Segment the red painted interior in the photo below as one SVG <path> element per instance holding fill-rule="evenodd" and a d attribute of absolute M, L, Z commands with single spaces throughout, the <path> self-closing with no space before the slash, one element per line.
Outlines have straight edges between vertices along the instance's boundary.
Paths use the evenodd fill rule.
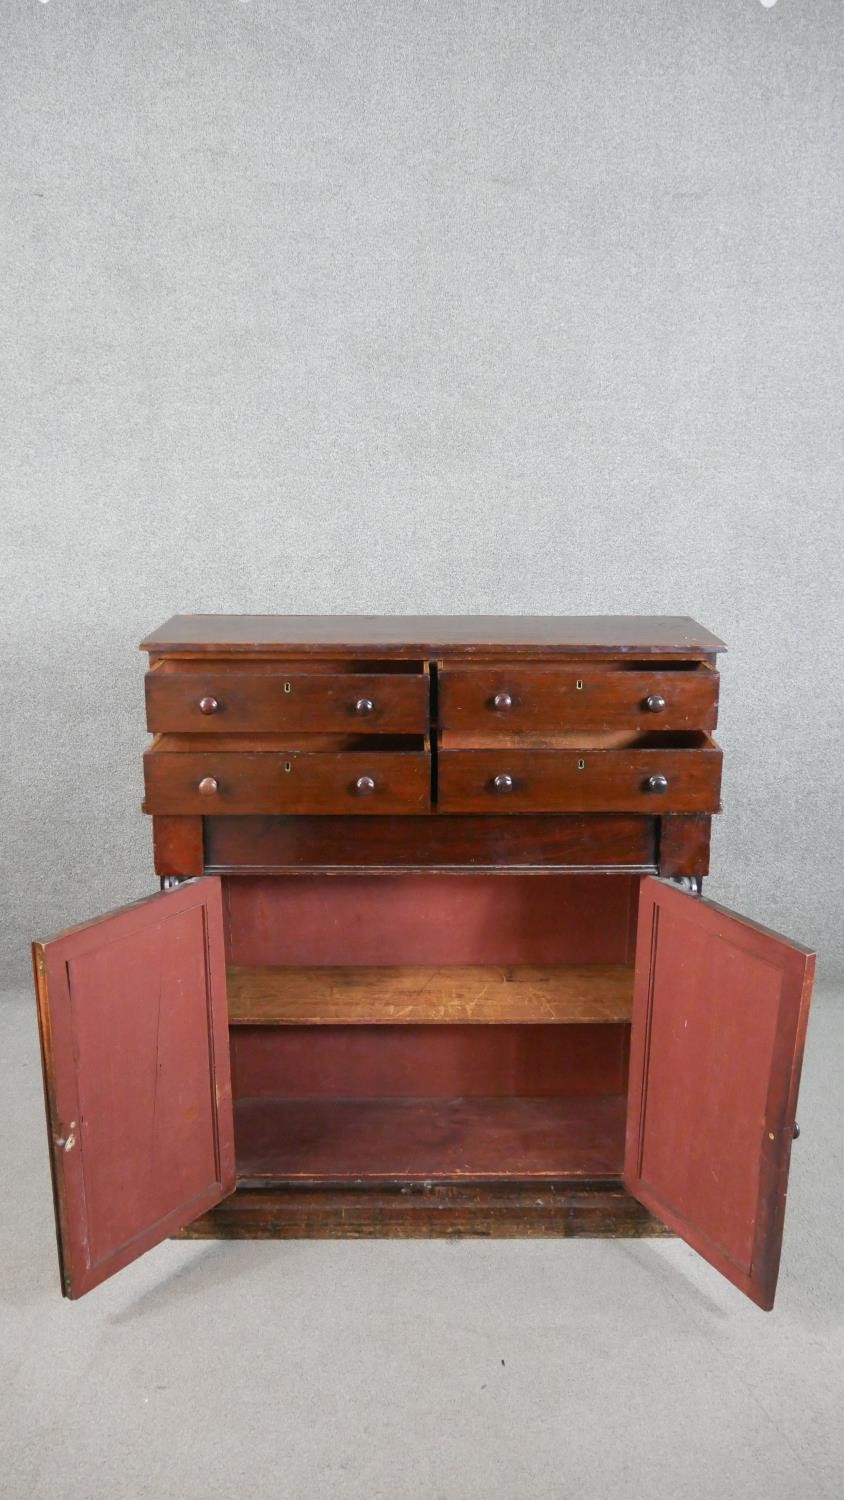
<path fill-rule="evenodd" d="M 460 1096 L 590 1094 L 618 1093 L 625 1088 L 629 1026 L 622 1024 L 582 1025 L 429 1025 L 286 1027 L 239 1026 L 230 1028 L 234 1098 L 278 1096 L 287 1099 L 305 1096 L 370 1098 L 414 1096 L 447 1097 Z"/>
<path fill-rule="evenodd" d="M 642 882 L 633 1011 L 625 1181 L 633 1193 L 762 1306 L 771 1305 L 779 1261 L 786 1183 L 813 959 L 806 950 L 721 908 L 651 879 Z"/>
<path fill-rule="evenodd" d="M 212 877 L 138 903 L 68 931 L 35 948 L 64 1288 L 70 1297 L 82 1294 L 217 1202 L 234 1186 L 234 1150 L 219 880 Z"/>
<path fill-rule="evenodd" d="M 624 963 L 632 959 L 639 877 L 620 874 L 443 875 L 400 874 L 231 877 L 224 880 L 227 960 L 231 965 L 316 965 L 469 964 Z"/>

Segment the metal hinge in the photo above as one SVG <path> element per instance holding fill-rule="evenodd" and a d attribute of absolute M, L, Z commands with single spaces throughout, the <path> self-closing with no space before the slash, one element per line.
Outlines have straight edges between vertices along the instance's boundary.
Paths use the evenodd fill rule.
<path fill-rule="evenodd" d="M 702 895 L 702 889 L 703 877 L 698 875 L 691 876 L 663 877 L 665 883 L 670 884 L 691 895 L 699 897 Z"/>

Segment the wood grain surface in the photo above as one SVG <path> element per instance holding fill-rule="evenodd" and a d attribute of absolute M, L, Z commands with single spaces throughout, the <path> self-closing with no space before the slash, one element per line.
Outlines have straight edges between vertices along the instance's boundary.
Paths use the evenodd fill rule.
<path fill-rule="evenodd" d="M 513 1178 L 618 1177 L 623 1159 L 625 1100 L 622 1095 L 567 1098 L 528 1097 L 458 1098 L 241 1100 L 235 1106 L 235 1137 L 239 1180 L 267 1179 L 440 1180 L 507 1176 Z"/>
<path fill-rule="evenodd" d="M 629 1021 L 632 1003 L 633 969 L 622 965 L 577 965 L 495 967 L 484 965 L 286 968 L 282 967 L 229 968 L 227 980 L 230 1023 L 286 1025 L 434 1023 L 560 1023 Z"/>
<path fill-rule="evenodd" d="M 242 653 L 308 656 L 368 655 L 374 658 L 496 655 L 541 656 L 546 654 L 663 656 L 709 656 L 726 649 L 722 641 L 688 617 L 656 616 L 419 616 L 203 614 L 174 616 L 145 638 L 140 648 L 151 653 L 223 654 Z"/>

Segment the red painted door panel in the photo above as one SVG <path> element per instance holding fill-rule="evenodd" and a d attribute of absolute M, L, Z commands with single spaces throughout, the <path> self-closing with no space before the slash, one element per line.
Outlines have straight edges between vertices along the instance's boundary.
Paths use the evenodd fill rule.
<path fill-rule="evenodd" d="M 733 913 L 650 877 L 642 882 L 639 910 L 624 1181 L 630 1192 L 763 1308 L 772 1307 L 779 1265 L 789 1162 L 814 963 L 811 952 Z"/>
<path fill-rule="evenodd" d="M 208 877 L 150 897 L 33 945 L 62 1285 L 65 1295 L 77 1298 L 221 1200 L 234 1188 L 235 1174 L 220 880 Z"/>

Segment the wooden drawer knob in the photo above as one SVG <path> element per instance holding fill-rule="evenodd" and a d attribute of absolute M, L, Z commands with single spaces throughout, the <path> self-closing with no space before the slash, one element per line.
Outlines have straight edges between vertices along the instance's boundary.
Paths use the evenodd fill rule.
<path fill-rule="evenodd" d="M 513 699 L 511 693 L 504 691 L 500 691 L 495 694 L 492 700 L 492 707 L 497 711 L 501 712 L 509 710 L 513 705 Z"/>
<path fill-rule="evenodd" d="M 492 789 L 497 792 L 508 792 L 512 790 L 514 786 L 514 778 L 508 773 L 499 773 L 492 779 Z"/>
<path fill-rule="evenodd" d="M 652 713 L 658 713 L 664 711 L 666 704 L 665 698 L 660 693 L 655 693 L 646 697 L 645 702 L 645 708 Z"/>
<path fill-rule="evenodd" d="M 201 779 L 198 785 L 198 791 L 203 796 L 210 796 L 216 794 L 220 788 L 216 778 L 208 776 Z"/>
<path fill-rule="evenodd" d="M 357 778 L 354 784 L 354 789 L 358 795 L 369 795 L 375 791 L 376 784 L 374 778 L 368 775 L 364 775 Z"/>
<path fill-rule="evenodd" d="M 648 777 L 645 783 L 645 790 L 651 793 L 664 793 L 668 788 L 668 780 L 663 773 L 656 773 Z"/>
<path fill-rule="evenodd" d="M 374 702 L 371 698 L 365 697 L 361 697 L 356 700 L 354 704 L 354 712 L 361 716 L 366 716 L 370 715 L 374 712 L 375 706 Z"/>

